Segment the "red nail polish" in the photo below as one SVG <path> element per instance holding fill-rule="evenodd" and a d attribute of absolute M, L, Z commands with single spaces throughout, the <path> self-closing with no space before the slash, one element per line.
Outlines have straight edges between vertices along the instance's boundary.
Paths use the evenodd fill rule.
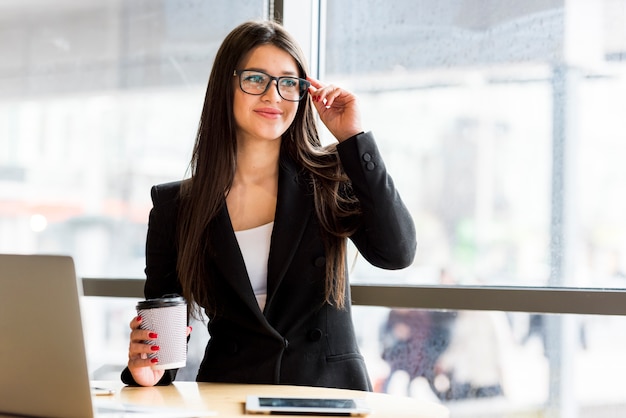
<path fill-rule="evenodd" d="M 158 359 L 157 358 L 153 358 L 149 361 L 152 363 L 158 363 Z"/>
<path fill-rule="evenodd" d="M 157 338 L 158 336 L 159 335 L 153 332 L 150 332 L 149 334 L 149 338 Z"/>
<path fill-rule="evenodd" d="M 141 322 L 142 318 L 141 316 L 137 316 L 136 319 L 137 322 Z"/>
<path fill-rule="evenodd" d="M 158 346 L 151 346 L 151 351 L 159 351 L 160 349 L 160 347 Z"/>

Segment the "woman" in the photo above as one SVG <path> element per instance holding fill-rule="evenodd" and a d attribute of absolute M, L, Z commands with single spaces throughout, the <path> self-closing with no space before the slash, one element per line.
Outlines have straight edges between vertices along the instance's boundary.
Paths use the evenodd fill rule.
<path fill-rule="evenodd" d="M 216 56 L 209 81 L 191 164 L 191 179 L 153 187 L 151 192 L 154 206 L 151 212 L 147 239 L 146 298 L 153 298 L 172 293 L 182 294 L 190 305 L 206 311 L 210 338 L 196 380 L 200 381 L 305 385 L 372 390 L 363 358 L 358 350 L 350 312 L 350 296 L 346 265 L 346 240 L 348 236 L 371 264 L 386 269 L 405 268 L 413 262 L 416 245 L 414 224 L 385 169 L 371 134 L 363 133 L 355 96 L 346 91 L 307 77 L 303 55 L 293 39 L 280 25 L 272 22 L 247 22 L 234 29 L 225 39 Z M 152 370 L 146 356 L 152 349 L 144 341 L 152 339 L 150 331 L 140 329 L 140 317 L 132 320 L 128 367 L 121 376 L 125 383 L 142 385 L 169 384 L 176 372 Z M 339 143 L 322 148 L 315 123 L 313 107 Z"/>

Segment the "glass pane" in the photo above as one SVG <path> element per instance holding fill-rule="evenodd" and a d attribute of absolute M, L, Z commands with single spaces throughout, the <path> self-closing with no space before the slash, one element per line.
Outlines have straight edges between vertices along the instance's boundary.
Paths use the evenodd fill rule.
<path fill-rule="evenodd" d="M 208 78 L 215 53 L 226 34 L 237 24 L 266 15 L 266 0 L 160 0 L 65 0 L 59 1 L 30 0 L 0 2 L 0 194 L 0 253 L 62 253 L 74 256 L 79 277 L 143 277 L 145 240 L 152 185 L 185 178 L 198 123 Z M 86 298 L 83 311 L 91 376 L 100 379 L 118 379 L 127 358 L 130 319 L 135 315 L 136 299 Z M 190 354 L 204 349 L 206 327 L 198 325 L 190 344 Z M 190 362 L 189 372 L 181 372 L 180 379 L 194 380 L 197 369 Z"/>
<path fill-rule="evenodd" d="M 418 234 L 418 255 L 412 267 L 395 273 L 372 269 L 365 260 L 357 259 L 353 282 L 438 283 L 451 276 L 459 284 L 531 285 L 624 287 L 626 232 L 621 216 L 626 206 L 622 191 L 626 174 L 619 157 L 625 153 L 623 137 L 626 121 L 621 115 L 626 95 L 626 36 L 626 0 L 583 2 L 540 1 L 530 2 L 429 1 L 331 0 L 327 2 L 324 78 L 353 90 L 361 98 L 365 128 L 374 131 L 389 169 L 416 221 Z"/>
<path fill-rule="evenodd" d="M 623 402 L 626 392 L 620 382 L 626 370 L 621 348 L 626 344 L 626 318 L 615 316 L 533 314 L 512 312 L 474 311 L 437 311 L 355 306 L 353 312 L 358 341 L 366 362 L 375 391 L 416 397 L 443 403 L 451 410 L 451 416 L 472 418 L 498 416 L 543 416 L 552 408 L 557 408 L 565 418 L 572 407 L 579 416 L 621 417 L 626 410 Z M 127 355 L 128 341 L 128 323 L 134 314 L 137 300 L 129 298 L 104 298 L 88 297 L 84 302 L 91 307 L 84 318 L 91 377 L 98 380 L 118 379 Z M 178 380 L 194 380 L 208 337 L 205 324 L 195 321 L 189 345 L 188 366 L 179 371 Z"/>
<path fill-rule="evenodd" d="M 222 39 L 237 23 L 265 15 L 265 0 L 228 0 L 208 2 L 200 0 L 126 1 L 66 0 L 59 2 L 31 0 L 3 2 L 0 8 L 0 196 L 0 252 L 64 253 L 74 255 L 79 276 L 116 277 L 143 277 L 147 216 L 151 205 L 149 193 L 152 184 L 185 178 L 213 57 Z"/>
<path fill-rule="evenodd" d="M 452 416 L 469 418 L 515 416 L 541 416 L 558 411 L 555 416 L 600 416 L 621 417 L 626 410 L 623 401 L 626 394 L 619 380 L 626 370 L 626 364 L 620 350 L 626 337 L 626 319 L 622 317 L 609 317 L 573 315 L 545 315 L 521 313 L 481 311 L 439 311 L 375 308 L 358 306 L 354 308 L 355 323 L 361 347 L 376 391 L 409 396 L 441 402 L 449 408 Z"/>

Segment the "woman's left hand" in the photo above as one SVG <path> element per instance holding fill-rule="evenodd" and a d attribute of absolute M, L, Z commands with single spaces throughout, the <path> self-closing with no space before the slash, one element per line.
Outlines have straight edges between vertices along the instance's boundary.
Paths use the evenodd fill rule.
<path fill-rule="evenodd" d="M 313 103 L 319 114 L 322 121 L 334 137 L 341 142 L 363 131 L 356 96 L 349 92 L 333 85 L 324 86 L 318 80 L 308 77 L 307 79 L 311 84 L 309 91 Z"/>

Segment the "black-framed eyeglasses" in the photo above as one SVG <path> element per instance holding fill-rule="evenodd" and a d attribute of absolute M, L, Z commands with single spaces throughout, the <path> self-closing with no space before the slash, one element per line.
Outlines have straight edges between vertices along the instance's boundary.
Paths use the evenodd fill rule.
<path fill-rule="evenodd" d="M 297 102 L 304 98 L 311 83 L 305 79 L 288 76 L 275 77 L 261 71 L 255 70 L 243 70 L 235 70 L 232 76 L 239 76 L 239 84 L 242 91 L 248 94 L 255 95 L 262 95 L 267 91 L 272 81 L 276 81 L 277 90 L 281 98 L 288 101 Z"/>

